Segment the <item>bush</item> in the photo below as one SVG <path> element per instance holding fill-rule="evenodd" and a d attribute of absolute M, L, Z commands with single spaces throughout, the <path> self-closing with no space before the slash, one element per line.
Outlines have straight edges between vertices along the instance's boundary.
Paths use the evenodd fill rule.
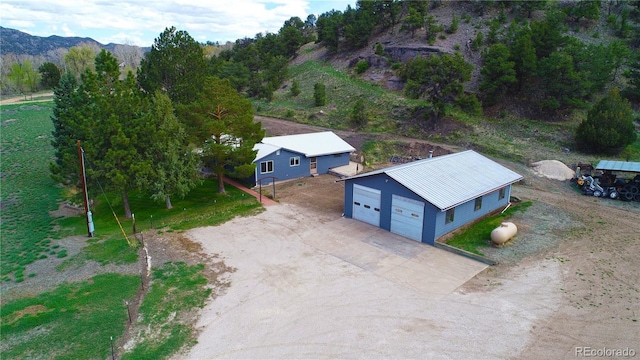
<path fill-rule="evenodd" d="M 384 50 L 382 45 L 379 43 L 377 43 L 375 47 L 375 53 L 376 55 L 385 56 L 386 54 Z"/>
<path fill-rule="evenodd" d="M 361 60 L 356 64 L 355 69 L 356 73 L 361 74 L 365 72 L 370 66 L 370 65 L 367 60 Z"/>
<path fill-rule="evenodd" d="M 628 101 L 621 97 L 617 88 L 613 88 L 606 97 L 601 100 L 589 110 L 587 117 L 578 127 L 576 131 L 576 142 L 581 150 L 590 153 L 598 153 L 613 154 L 618 153 L 626 146 L 633 143 L 637 136 L 633 122 L 633 113 Z"/>
<path fill-rule="evenodd" d="M 290 91 L 292 96 L 295 97 L 299 95 L 301 91 L 297 80 L 293 80 L 292 85 Z"/>
<path fill-rule="evenodd" d="M 326 88 L 324 84 L 322 83 L 316 83 L 314 86 L 314 96 L 315 106 L 322 106 L 326 104 Z"/>
<path fill-rule="evenodd" d="M 456 100 L 456 104 L 465 112 L 472 115 L 482 115 L 482 104 L 474 94 L 469 95 L 464 95 L 460 97 L 460 98 Z"/>
<path fill-rule="evenodd" d="M 459 19 L 455 14 L 452 19 L 452 23 L 450 25 L 446 30 L 447 33 L 449 34 L 453 34 L 457 32 L 459 25 Z"/>
<path fill-rule="evenodd" d="M 352 109 L 350 116 L 351 124 L 356 128 L 361 129 L 367 127 L 368 119 L 365 112 L 365 105 L 363 99 L 359 98 L 355 103 Z"/>

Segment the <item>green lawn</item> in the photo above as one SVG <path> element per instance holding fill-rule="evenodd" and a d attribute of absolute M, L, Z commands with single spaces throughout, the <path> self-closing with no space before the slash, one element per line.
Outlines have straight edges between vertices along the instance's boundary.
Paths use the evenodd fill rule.
<path fill-rule="evenodd" d="M 36 273 L 25 274 L 25 267 L 35 261 L 47 261 L 52 258 L 65 258 L 58 270 L 70 270 L 92 260 L 102 265 L 134 263 L 138 260 L 137 243 L 133 235 L 133 220 L 125 219 L 120 197 L 116 194 L 104 194 L 98 189 L 90 189 L 96 238 L 87 238 L 87 246 L 78 254 L 69 257 L 66 249 L 54 241 L 65 236 L 88 234 L 84 216 L 53 219 L 48 212 L 58 208 L 66 193 L 50 178 L 48 165 L 53 159 L 53 150 L 50 144 L 53 127 L 51 120 L 52 102 L 33 105 L 13 105 L 0 107 L 2 123 L 1 152 L 2 219 L 0 227 L 2 281 L 23 282 L 26 277 L 41 276 Z M 66 283 L 34 297 L 19 299 L 3 304 L 0 313 L 0 350 L 3 359 L 55 358 L 70 359 L 111 358 L 111 336 L 115 342 L 121 340 L 128 318 L 125 300 L 132 300 L 140 287 L 140 275 L 100 274 L 82 283 Z M 183 314 L 203 306 L 211 291 L 202 273 L 203 265 L 188 266 L 178 263 L 159 264 L 155 267 L 150 290 L 142 306 L 140 328 L 153 327 L 157 332 L 144 334 L 128 358 L 166 358 L 196 338 L 190 324 L 183 322 Z M 233 187 L 226 186 L 227 194 L 218 194 L 216 180 L 206 180 L 183 199 L 173 199 L 174 208 L 169 210 L 161 203 L 153 202 L 148 195 L 134 191 L 130 194 L 131 208 L 136 218 L 136 230 L 141 233 L 151 230 L 163 232 L 180 231 L 200 226 L 220 224 L 235 217 L 256 214 L 264 209 L 255 198 Z"/>
<path fill-rule="evenodd" d="M 23 281 L 25 276 L 33 276 L 33 274 L 25 274 L 25 267 L 37 260 L 56 255 L 64 249 L 54 249 L 51 245 L 51 240 L 61 235 L 59 231 L 54 230 L 53 221 L 49 215 L 49 211 L 57 209 L 57 204 L 61 197 L 61 190 L 49 176 L 48 164 L 53 155 L 53 149 L 50 145 L 53 126 L 50 119 L 52 102 L 26 105 L 12 105 L 0 107 L 2 126 L 0 149 L 2 155 L 1 168 L 1 198 L 2 220 L 0 224 L 1 240 L 1 269 L 2 281 Z"/>
<path fill-rule="evenodd" d="M 516 212 L 519 211 L 524 211 L 533 204 L 529 201 L 516 204 L 507 209 L 504 213 L 483 219 L 467 228 L 453 235 L 453 237 L 445 242 L 449 245 L 481 256 L 485 255 L 478 249 L 489 247 L 491 239 L 491 232 Z"/>

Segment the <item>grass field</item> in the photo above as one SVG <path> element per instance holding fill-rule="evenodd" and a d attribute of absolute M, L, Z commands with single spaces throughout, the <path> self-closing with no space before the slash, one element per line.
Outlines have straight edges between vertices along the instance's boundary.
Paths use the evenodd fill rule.
<path fill-rule="evenodd" d="M 116 194 L 104 194 L 95 189 L 91 189 L 96 238 L 87 238 L 87 244 L 77 255 L 69 256 L 66 249 L 55 242 L 58 238 L 71 235 L 87 235 L 85 216 L 53 218 L 49 215 L 67 195 L 50 177 L 48 165 L 53 159 L 53 150 L 50 144 L 53 126 L 50 119 L 52 107 L 50 103 L 10 105 L 0 107 L 2 117 L 1 168 L 2 183 L 1 262 L 3 283 L 15 281 L 20 286 L 29 286 L 28 278 L 39 276 L 55 277 L 56 273 L 50 274 L 25 273 L 27 266 L 36 261 L 48 261 L 52 258 L 66 258 L 57 268 L 59 272 L 80 268 L 91 261 L 101 265 L 135 263 L 138 259 L 137 248 L 128 245 L 124 235 L 132 238 L 134 221 L 124 219 L 121 198 Z M 125 301 L 130 301 L 141 288 L 140 276 L 107 273 L 95 276 L 82 283 L 66 283 L 33 297 L 3 302 L 0 314 L 0 351 L 3 359 L 57 358 L 79 359 L 111 357 L 111 336 L 116 344 L 121 339 L 128 319 Z M 134 325 L 146 329 L 152 327 L 158 331 L 143 334 L 130 354 L 123 354 L 128 358 L 161 358 L 169 356 L 185 345 L 194 342 L 194 333 L 183 315 L 203 305 L 212 290 L 202 274 L 203 265 L 190 266 L 177 262 L 155 266 L 150 290 L 142 306 L 140 322 Z M 235 188 L 226 186 L 227 194 L 217 194 L 217 181 L 207 179 L 184 199 L 173 199 L 174 208 L 169 210 L 161 203 L 154 202 L 145 194 L 132 190 L 129 203 L 136 217 L 136 231 L 148 231 L 173 232 L 200 226 L 220 224 L 234 217 L 258 213 L 263 209 L 256 199 Z M 121 230 L 114 215 L 120 219 L 125 235 Z"/>
<path fill-rule="evenodd" d="M 48 164 L 53 154 L 53 149 L 50 144 L 53 126 L 50 119 L 52 103 L 41 103 L 28 105 L 10 105 L 0 107 L 2 123 L 2 134 L 0 150 L 2 155 L 1 168 L 1 178 L 2 182 L 1 197 L 2 220 L 0 224 L 1 238 L 1 254 L 2 262 L 1 269 L 2 281 L 23 281 L 25 276 L 32 276 L 36 274 L 25 274 L 25 266 L 39 259 L 43 259 L 49 256 L 57 256 L 62 249 L 54 249 L 51 244 L 51 240 L 64 234 L 55 230 L 48 212 L 57 209 L 57 203 L 61 198 L 61 190 L 49 176 Z"/>

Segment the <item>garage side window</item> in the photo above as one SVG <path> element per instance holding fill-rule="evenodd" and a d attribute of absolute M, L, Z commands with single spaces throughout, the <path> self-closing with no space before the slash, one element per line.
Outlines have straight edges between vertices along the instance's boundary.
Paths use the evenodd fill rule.
<path fill-rule="evenodd" d="M 445 221 L 445 225 L 446 224 L 450 223 L 454 221 L 454 216 L 455 208 L 453 208 L 446 211 Z"/>
<path fill-rule="evenodd" d="M 295 166 L 299 166 L 300 164 L 300 157 L 298 156 L 294 157 L 291 157 L 290 160 L 290 165 L 291 167 Z"/>
<path fill-rule="evenodd" d="M 506 192 L 506 188 L 501 188 L 499 191 L 499 200 L 501 200 L 505 198 Z"/>
<path fill-rule="evenodd" d="M 267 161 L 265 161 L 260 163 L 260 172 L 263 173 L 269 173 L 273 172 L 273 161 L 271 160 Z"/>
<path fill-rule="evenodd" d="M 479 197 L 475 199 L 475 202 L 474 211 L 477 211 L 481 209 L 482 207 L 482 197 Z"/>

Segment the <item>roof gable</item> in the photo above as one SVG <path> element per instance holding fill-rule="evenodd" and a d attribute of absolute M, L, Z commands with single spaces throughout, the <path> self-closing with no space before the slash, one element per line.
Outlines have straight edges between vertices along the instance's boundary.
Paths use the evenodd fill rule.
<path fill-rule="evenodd" d="M 354 148 L 331 131 L 322 132 L 272 137 L 265 137 L 261 143 L 286 149 L 303 154 L 307 157 L 316 157 L 326 155 L 337 154 L 356 151 Z"/>
<path fill-rule="evenodd" d="M 444 211 L 478 197 L 485 195 L 522 179 L 522 176 L 491 160 L 473 151 L 469 150 L 463 152 L 425 159 L 342 179 L 347 180 L 376 175 L 384 173 L 422 198 Z"/>

